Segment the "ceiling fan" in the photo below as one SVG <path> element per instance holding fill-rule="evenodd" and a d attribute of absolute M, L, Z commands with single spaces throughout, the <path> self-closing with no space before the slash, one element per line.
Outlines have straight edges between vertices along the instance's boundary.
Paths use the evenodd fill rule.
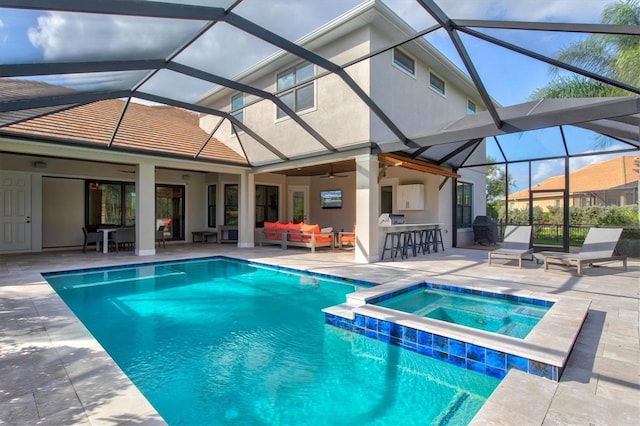
<path fill-rule="evenodd" d="M 334 174 L 333 169 L 333 165 L 330 165 L 330 172 L 322 176 L 319 177 L 324 178 L 328 178 L 332 179 L 337 178 L 344 178 L 348 176 L 346 175 L 344 175 Z"/>

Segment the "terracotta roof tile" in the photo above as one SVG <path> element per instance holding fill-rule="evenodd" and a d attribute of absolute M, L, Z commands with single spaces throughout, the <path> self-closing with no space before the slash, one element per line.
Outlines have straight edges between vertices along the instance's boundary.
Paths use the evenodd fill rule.
<path fill-rule="evenodd" d="M 151 153 L 163 153 L 194 158 L 210 135 L 199 127 L 199 115 L 173 106 L 152 106 L 131 102 L 128 106 L 113 142 L 112 146 L 143 151 Z M 125 104 L 123 100 L 116 99 L 95 102 L 13 124 L 0 129 L 4 134 L 17 134 L 94 144 L 107 148 L 122 112 Z M 235 151 L 213 137 L 197 158 L 217 162 L 234 163 L 246 165 L 247 161 Z M 35 87 L 29 82 L 20 81 L 16 84 L 11 84 L 13 80 L 3 80 L 2 85 L 4 99 L 6 87 L 8 96 L 21 88 L 42 95 L 49 94 L 37 91 L 43 87 Z"/>
<path fill-rule="evenodd" d="M 639 178 L 638 171 L 638 167 L 635 163 L 637 157 L 631 156 L 620 156 L 604 161 L 591 164 L 576 170 L 570 174 L 570 184 L 569 193 L 575 193 L 606 190 L 630 185 L 637 184 Z M 548 178 L 533 186 L 532 190 L 539 190 L 562 189 L 564 186 L 564 175 L 559 175 Z M 529 190 L 525 189 L 509 195 L 509 199 L 528 199 L 529 195 Z"/>

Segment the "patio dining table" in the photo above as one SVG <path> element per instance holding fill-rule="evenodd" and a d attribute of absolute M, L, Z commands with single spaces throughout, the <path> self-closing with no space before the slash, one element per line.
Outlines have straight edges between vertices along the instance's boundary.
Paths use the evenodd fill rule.
<path fill-rule="evenodd" d="M 98 229 L 99 232 L 103 232 L 103 253 L 108 253 L 108 249 L 109 233 L 113 231 L 117 231 L 117 228 L 102 228 Z M 96 246 L 96 250 L 98 251 L 98 246 Z"/>

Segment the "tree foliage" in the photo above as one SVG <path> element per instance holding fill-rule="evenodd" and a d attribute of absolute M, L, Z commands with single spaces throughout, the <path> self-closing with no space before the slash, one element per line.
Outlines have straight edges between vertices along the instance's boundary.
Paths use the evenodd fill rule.
<path fill-rule="evenodd" d="M 583 40 L 576 42 L 561 50 L 555 58 L 560 61 L 577 67 L 636 87 L 640 87 L 640 38 L 634 35 L 618 34 L 592 34 Z M 552 66 L 551 71 L 554 77 L 548 85 L 537 89 L 531 94 L 530 99 L 620 96 L 631 95 L 628 91 L 599 82 L 580 75 L 561 75 L 562 70 Z M 601 16 L 601 23 L 606 24 L 636 26 L 640 25 L 640 0 L 621 0 L 606 7 Z"/>
<path fill-rule="evenodd" d="M 509 176 L 508 181 L 506 176 L 505 169 L 495 164 L 495 159 L 489 156 L 486 159 L 486 163 L 488 164 L 486 172 L 486 201 L 487 215 L 497 219 L 500 205 L 504 203 L 503 199 L 507 193 L 507 189 L 512 190 L 516 185 L 515 180 Z"/>
<path fill-rule="evenodd" d="M 593 206 L 581 208 L 573 207 L 569 207 L 569 225 L 574 226 L 635 226 L 638 222 L 638 205 L 628 205 L 626 206 Z M 561 224 L 563 220 L 563 209 L 560 207 L 547 206 L 548 211 L 544 213 L 541 207 L 535 206 L 533 210 L 533 224 L 549 223 L 554 224 Z M 521 209 L 510 209 L 508 224 L 516 224 L 525 225 L 529 223 L 529 208 Z M 507 223 L 505 211 L 504 207 L 500 208 L 496 219 L 500 222 Z"/>

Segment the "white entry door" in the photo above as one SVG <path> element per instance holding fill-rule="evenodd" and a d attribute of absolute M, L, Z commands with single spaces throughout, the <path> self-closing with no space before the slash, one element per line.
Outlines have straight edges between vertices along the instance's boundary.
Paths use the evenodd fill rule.
<path fill-rule="evenodd" d="M 29 174 L 16 172 L 0 171 L 0 251 L 27 251 L 31 250 L 31 177 Z"/>

